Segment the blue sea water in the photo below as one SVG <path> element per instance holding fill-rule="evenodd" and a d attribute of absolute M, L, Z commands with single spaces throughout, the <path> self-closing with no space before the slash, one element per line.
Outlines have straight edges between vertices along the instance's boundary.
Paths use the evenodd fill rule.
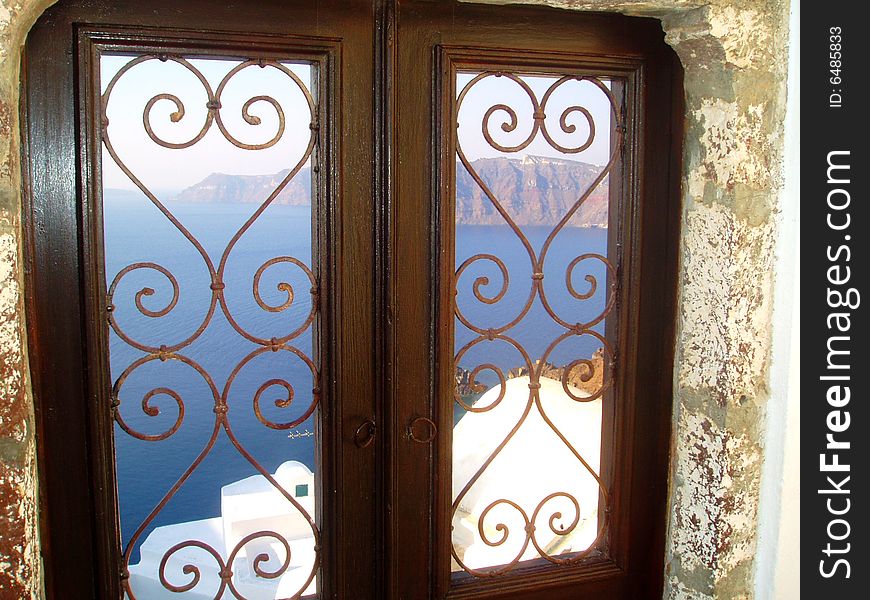
<path fill-rule="evenodd" d="M 153 388 L 170 388 L 183 400 L 184 414 L 177 432 L 160 441 L 140 441 L 115 424 L 116 464 L 123 544 L 127 545 L 140 525 L 205 448 L 215 429 L 214 392 L 208 380 L 185 362 L 152 360 L 131 371 L 119 390 L 119 413 L 129 427 L 145 435 L 158 435 L 171 429 L 179 414 L 177 402 L 167 393 L 153 395 L 148 405 L 161 411 L 155 416 L 143 411 L 143 397 Z M 140 314 L 133 299 L 144 286 L 155 291 L 140 298 L 146 310 L 161 311 L 173 298 L 170 280 L 154 269 L 138 269 L 121 278 L 113 297 L 115 319 L 125 334 L 140 343 L 154 346 L 179 344 L 193 334 L 206 318 L 211 294 L 208 270 L 201 255 L 156 208 L 140 195 L 107 191 L 104 202 L 107 286 L 127 265 L 142 261 L 154 262 L 172 273 L 180 285 L 177 305 L 164 316 L 153 318 Z M 303 324 L 311 308 L 310 283 L 300 268 L 283 262 L 264 271 L 259 288 L 264 303 L 275 307 L 287 301 L 287 292 L 276 288 L 281 281 L 291 283 L 295 299 L 287 310 L 269 313 L 257 305 L 252 292 L 254 273 L 269 259 L 289 255 L 311 265 L 311 216 L 309 207 L 270 206 L 239 241 L 227 259 L 224 278 L 228 310 L 241 327 L 252 335 L 266 339 L 287 335 Z M 255 392 L 268 379 L 283 378 L 295 388 L 291 406 L 279 408 L 273 404 L 288 394 L 276 385 L 264 391 L 260 404 L 265 418 L 280 424 L 299 418 L 312 401 L 313 378 L 307 365 L 294 354 L 282 351 L 261 353 L 242 366 L 227 392 L 228 422 L 239 443 L 270 473 L 286 460 L 299 460 L 316 472 L 315 437 L 288 437 L 288 431 L 269 428 L 257 419 L 253 407 Z M 473 280 L 486 275 L 490 281 L 479 289 L 486 296 L 495 296 L 502 284 L 500 272 L 490 261 L 476 261 L 460 279 L 457 301 L 464 314 L 479 327 L 497 327 L 512 320 L 527 300 L 531 284 L 532 263 L 516 235 L 506 226 L 457 226 L 456 243 L 457 264 L 478 253 L 495 253 L 510 271 L 510 282 L 503 298 L 495 304 L 479 303 L 472 294 Z M 221 486 L 258 473 L 221 429 L 216 442 L 200 464 L 137 539 L 131 562 L 138 562 L 138 546 L 155 526 L 219 516 Z M 544 287 L 555 312 L 570 323 L 589 321 L 604 308 L 605 267 L 595 259 L 583 261 L 572 273 L 572 283 L 579 294 L 590 290 L 586 275 L 597 277 L 599 288 L 592 298 L 581 301 L 571 297 L 565 287 L 566 268 L 572 259 L 587 252 L 606 253 L 607 230 L 566 228 L 557 236 L 544 265 Z M 177 352 L 200 365 L 220 396 L 233 369 L 262 347 L 238 334 L 217 307 L 202 335 Z M 168 207 L 199 241 L 217 268 L 228 241 L 256 207 L 242 204 L 173 204 Z M 565 330 L 548 316 L 538 301 L 520 323 L 506 333 L 526 349 L 532 360 L 541 358 L 546 348 Z M 483 362 L 494 363 L 504 371 L 526 364 L 511 344 L 496 340 L 479 343 L 463 357 L 460 366 L 470 369 Z M 601 344 L 591 336 L 572 337 L 557 346 L 547 360 L 558 366 L 592 354 Z M 110 358 L 113 381 L 145 353 L 110 332 Z M 313 359 L 310 327 L 291 342 L 300 352 Z M 538 251 L 551 228 L 525 227 L 530 244 Z M 456 350 L 477 336 L 457 321 Z M 303 433 L 315 429 L 312 417 L 290 431 Z M 479 380 L 492 386 L 497 379 L 484 371 Z"/>
<path fill-rule="evenodd" d="M 521 314 L 527 303 L 532 289 L 533 262 L 519 237 L 507 226 L 485 226 L 461 225 L 456 228 L 456 267 L 470 257 L 480 254 L 488 254 L 498 257 L 508 270 L 509 278 L 504 296 L 493 304 L 478 301 L 473 292 L 474 282 L 480 278 L 486 278 L 479 287 L 480 295 L 491 300 L 499 294 L 504 284 L 504 278 L 494 262 L 484 259 L 474 261 L 462 274 L 457 283 L 456 305 L 466 320 L 479 329 L 500 328 L 512 322 Z M 558 233 L 547 251 L 542 270 L 544 294 L 552 311 L 567 324 L 592 322 L 604 310 L 606 301 L 606 265 L 601 261 L 592 257 L 583 260 L 568 272 L 569 264 L 579 256 L 592 253 L 607 256 L 607 229 L 568 227 Z M 547 312 L 540 298 L 536 297 L 520 321 L 501 335 L 512 339 L 525 350 L 532 362 L 542 359 L 557 366 L 563 366 L 578 358 L 589 358 L 601 345 L 600 340 L 590 335 L 570 336 L 558 343 L 547 353 L 547 349 L 568 330 Z M 484 363 L 496 364 L 506 375 L 509 369 L 527 366 L 525 359 L 518 349 L 508 341 L 497 339 L 473 344 L 458 362 L 459 366 L 468 369 Z M 538 259 L 552 227 L 522 227 L 521 229 Z M 458 353 L 466 344 L 480 338 L 481 334 L 472 330 L 456 318 L 455 335 L 455 349 Z M 593 288 L 587 276 L 595 279 L 597 286 L 590 298 L 581 300 L 571 296 L 566 285 L 568 274 L 574 290 L 579 294 L 589 294 Z M 484 370 L 478 379 L 483 383 L 494 386 L 498 380 L 493 373 Z M 592 328 L 603 336 L 604 321 Z"/>

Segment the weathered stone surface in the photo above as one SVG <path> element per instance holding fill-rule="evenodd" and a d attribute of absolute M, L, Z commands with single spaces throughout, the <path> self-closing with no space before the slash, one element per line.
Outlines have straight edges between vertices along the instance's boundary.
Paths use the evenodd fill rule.
<path fill-rule="evenodd" d="M 22 319 L 17 220 L 9 216 L 6 210 L 0 210 L 0 598 L 18 598 L 39 597 L 41 590 L 40 582 L 39 541 L 37 521 L 32 404 L 27 393 L 27 371 L 22 341 Z"/>
<path fill-rule="evenodd" d="M 684 162 L 680 315 L 675 376 L 674 432 L 666 597 L 674 600 L 751 599 L 764 409 L 767 397 L 772 283 L 772 254 L 777 225 L 777 196 L 781 185 L 782 123 L 784 114 L 788 0 L 520 0 L 530 4 L 545 4 L 581 10 L 610 11 L 662 18 L 667 42 L 675 49 L 684 66 L 687 113 Z M 27 30 L 52 0 L 0 0 L 0 382 L 0 598 L 38 597 L 41 593 L 37 523 L 32 399 L 28 391 L 20 263 L 20 195 L 18 117 L 18 74 L 21 45 Z M 509 0 L 475 0 L 479 2 L 505 3 Z"/>
<path fill-rule="evenodd" d="M 0 594 L 1 599 L 11 599 L 40 598 L 42 594 L 40 563 L 39 538 L 37 524 L 36 504 L 33 498 L 35 487 L 35 466 L 33 456 L 33 447 L 25 448 L 25 456 L 12 460 L 0 453 Z"/>
<path fill-rule="evenodd" d="M 754 227 L 720 203 L 706 204 L 698 202 L 685 216 L 680 314 L 682 328 L 678 348 L 677 377 L 681 386 L 694 390 L 709 390 L 710 399 L 723 408 L 739 408 L 747 397 L 752 398 L 765 375 L 768 344 L 763 343 L 769 338 L 770 297 L 768 292 L 772 283 L 773 241 L 770 224 Z"/>
<path fill-rule="evenodd" d="M 20 186 L 18 102 L 20 50 L 25 34 L 35 19 L 54 0 L 0 0 L 0 599 L 42 598 L 41 562 L 38 523 L 33 401 L 30 394 L 24 338 L 24 319 L 21 272 L 20 217 Z"/>

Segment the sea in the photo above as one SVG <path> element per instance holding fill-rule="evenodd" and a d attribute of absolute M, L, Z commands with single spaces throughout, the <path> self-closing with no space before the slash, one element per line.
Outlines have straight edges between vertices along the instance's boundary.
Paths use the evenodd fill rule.
<path fill-rule="evenodd" d="M 304 414 L 312 399 L 313 376 L 306 362 L 290 351 L 256 353 L 260 347 L 237 331 L 218 308 L 197 340 L 177 351 L 198 366 L 176 360 L 152 360 L 130 367 L 147 355 L 110 330 L 110 359 L 113 381 L 124 378 L 118 388 L 119 413 L 128 429 L 156 437 L 171 430 L 179 418 L 179 397 L 185 411 L 176 432 L 158 441 L 139 440 L 116 423 L 114 434 L 122 540 L 124 547 L 165 496 L 204 451 L 215 429 L 214 395 L 223 393 L 229 377 L 236 371 L 227 396 L 229 425 L 238 441 L 262 467 L 271 472 L 287 460 L 298 460 L 317 473 L 313 416 L 289 430 L 270 428 L 257 419 L 253 403 L 258 390 L 271 379 L 284 379 L 293 386 L 293 401 L 284 408 L 274 403 L 289 396 L 283 386 L 267 386 L 259 396 L 263 418 L 278 424 L 291 422 Z M 123 269 L 134 263 L 156 264 L 172 273 L 179 286 L 177 302 L 164 316 L 146 317 L 136 307 L 137 292 L 142 307 L 159 314 L 173 300 L 172 283 L 159 269 L 145 267 L 129 271 L 118 280 L 112 299 L 114 317 L 123 334 L 141 345 L 169 347 L 186 341 L 206 319 L 212 290 L 205 261 L 191 243 L 146 198 L 131 192 L 107 190 L 104 196 L 105 263 L 108 287 Z M 293 302 L 284 311 L 270 312 L 257 305 L 253 292 L 254 275 L 268 260 L 289 255 L 311 265 L 311 209 L 306 206 L 272 205 L 241 238 L 227 258 L 224 279 L 227 310 L 247 335 L 268 339 L 288 335 L 303 325 L 311 310 L 310 284 L 305 273 L 292 263 L 280 262 L 263 270 L 258 291 L 265 305 L 277 307 L 289 300 L 284 281 L 292 286 Z M 477 300 L 472 292 L 476 280 L 483 298 L 496 297 L 504 283 L 498 267 L 490 260 L 476 260 L 458 281 L 457 303 L 465 318 L 479 328 L 497 328 L 513 320 L 525 304 L 531 288 L 532 263 L 520 240 L 509 227 L 496 225 L 459 225 L 456 230 L 456 265 L 479 253 L 497 255 L 511 275 L 503 298 L 492 304 Z M 607 229 L 568 227 L 555 237 L 544 266 L 544 287 L 553 310 L 568 323 L 589 322 L 604 310 L 607 272 L 602 262 L 593 258 L 582 261 L 571 273 L 571 283 L 578 294 L 589 293 L 594 277 L 599 287 L 589 299 L 572 298 L 566 288 L 566 268 L 573 259 L 587 253 L 607 254 Z M 134 543 L 131 563 L 137 562 L 139 547 L 153 527 L 220 516 L 220 487 L 258 473 L 221 430 L 213 447 Z M 172 213 L 194 235 L 217 268 L 229 240 L 256 208 L 253 204 L 168 204 Z M 504 333 L 525 349 L 532 361 L 543 358 L 548 347 L 566 330 L 548 315 L 538 299 L 520 323 Z M 506 372 L 527 363 L 513 343 L 497 339 L 475 343 L 463 356 L 458 366 L 468 369 L 489 362 Z M 546 361 L 558 366 L 589 356 L 602 344 L 592 336 L 570 336 L 551 350 Z M 314 361 L 310 326 L 288 343 Z M 551 227 L 523 227 L 523 232 L 538 253 Z M 478 337 L 456 319 L 456 351 Z M 478 381 L 491 386 L 498 381 L 493 372 L 482 371 Z M 594 329 L 603 334 L 603 322 Z"/>

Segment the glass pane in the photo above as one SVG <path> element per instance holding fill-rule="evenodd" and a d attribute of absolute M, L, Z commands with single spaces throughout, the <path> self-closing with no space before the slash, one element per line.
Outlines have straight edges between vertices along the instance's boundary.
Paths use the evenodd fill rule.
<path fill-rule="evenodd" d="M 521 562 L 540 558 L 555 563 L 576 562 L 600 548 L 606 525 L 607 490 L 602 477 L 603 434 L 612 383 L 612 335 L 616 277 L 610 253 L 613 216 L 610 185 L 623 138 L 613 80 L 591 76 L 531 75 L 506 72 L 460 72 L 456 79 L 456 114 L 454 362 L 455 375 L 453 448 L 452 569 L 481 577 L 506 573 Z"/>
<path fill-rule="evenodd" d="M 101 59 L 103 224 L 109 347 L 116 460 L 125 592 L 129 598 L 286 598 L 315 593 L 320 558 L 316 506 L 318 363 L 313 333 L 318 315 L 318 278 L 315 267 L 316 237 L 312 165 L 318 137 L 316 101 L 311 87 L 317 65 L 295 62 L 214 60 L 161 55 L 131 56 L 104 55 Z"/>

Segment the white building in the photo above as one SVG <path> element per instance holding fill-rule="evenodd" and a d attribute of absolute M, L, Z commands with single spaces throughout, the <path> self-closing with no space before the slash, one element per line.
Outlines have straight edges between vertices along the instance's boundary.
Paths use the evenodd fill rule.
<path fill-rule="evenodd" d="M 538 504 L 551 493 L 568 493 L 580 503 L 580 523 L 570 535 L 558 535 L 549 528 L 551 515 L 561 512 L 553 525 L 567 527 L 577 516 L 573 503 L 561 496 L 546 502 L 535 523 L 537 542 L 551 555 L 587 549 L 597 535 L 599 490 L 595 480 L 547 424 L 534 406 L 517 433 L 464 497 L 454 520 L 454 544 L 465 565 L 473 569 L 509 563 L 518 553 L 525 539 L 524 520 L 515 509 L 503 504 L 492 509 L 484 520 L 484 530 L 490 542 L 500 540 L 503 534 L 495 527 L 504 523 L 511 532 L 504 544 L 489 546 L 481 538 L 478 527 L 482 512 L 492 503 L 505 497 L 521 506 L 530 518 Z M 262 475 L 256 475 L 221 487 L 221 516 L 155 528 L 142 543 L 140 563 L 130 566 L 130 581 L 137 598 L 151 600 L 178 598 L 159 579 L 160 564 L 169 548 L 193 539 L 211 546 L 225 560 L 248 534 L 272 530 L 286 539 L 291 549 L 290 566 L 275 580 L 256 576 L 252 569 L 254 559 L 263 553 L 270 558 L 259 565 L 264 572 L 275 572 L 285 560 L 286 552 L 280 540 L 264 536 L 243 545 L 231 566 L 234 587 L 247 599 L 258 600 L 292 597 L 306 582 L 315 558 L 312 530 L 304 516 Z M 519 420 L 529 401 L 529 377 L 507 379 L 504 399 L 494 408 L 483 413 L 466 413 L 453 430 L 453 494 L 454 498 Z M 540 399 L 546 413 L 597 474 L 600 468 L 602 401 L 578 402 L 566 396 L 559 381 L 541 378 Z M 185 597 L 213 599 L 220 585 L 217 561 L 205 549 L 188 546 L 170 555 L 164 570 L 167 582 L 178 587 L 191 583 L 195 575 L 183 571 L 187 564 L 199 569 L 200 581 Z M 314 475 L 303 463 L 288 460 L 274 474 L 275 481 L 304 507 L 308 514 L 314 516 Z M 473 404 L 478 409 L 489 405 L 498 397 L 499 388 L 492 388 Z M 531 543 L 521 558 L 525 560 L 539 556 Z M 574 396 L 585 397 L 586 393 L 571 386 Z M 314 594 L 315 581 L 307 585 L 306 594 Z M 234 598 L 227 589 L 221 598 Z"/>
<path fill-rule="evenodd" d="M 470 568 L 481 568 L 509 563 L 519 553 L 525 540 L 525 521 L 517 509 L 500 502 L 484 518 L 484 531 L 490 542 L 500 541 L 505 534 L 496 527 L 500 524 L 507 526 L 509 533 L 503 544 L 492 546 L 486 544 L 479 533 L 479 521 L 486 508 L 500 499 L 509 499 L 519 505 L 531 519 L 535 509 L 548 495 L 559 492 L 570 494 L 580 505 L 580 522 L 570 535 L 556 535 L 549 526 L 551 516 L 558 511 L 562 517 L 554 521 L 555 528 L 568 527 L 577 515 L 575 505 L 564 496 L 553 498 L 544 505 L 535 522 L 535 537 L 541 547 L 551 555 L 585 550 L 594 542 L 598 528 L 599 487 L 595 479 L 544 420 L 539 410 L 533 406 L 522 426 L 462 499 L 453 522 L 454 547 L 465 565 Z M 485 412 L 465 414 L 454 428 L 453 453 L 453 500 L 520 419 L 529 402 L 529 377 L 507 379 L 505 396 L 497 406 Z M 540 399 L 545 413 L 595 472 L 600 473 L 602 401 L 577 402 L 566 395 L 559 381 L 541 377 Z M 499 386 L 484 393 L 472 406 L 478 408 L 489 406 L 499 397 Z M 530 543 L 521 560 L 538 557 L 538 552 Z M 578 397 L 589 397 L 587 393 L 570 386 L 571 393 Z"/>
<path fill-rule="evenodd" d="M 178 598 L 178 594 L 166 588 L 160 580 L 160 564 L 168 550 L 178 544 L 193 540 L 207 544 L 226 560 L 243 538 L 251 534 L 266 531 L 275 532 L 287 541 L 291 551 L 290 563 L 286 571 L 274 579 L 259 577 L 253 572 L 253 562 L 259 555 L 270 557 L 259 564 L 261 571 L 268 573 L 278 571 L 286 559 L 286 548 L 277 538 L 265 536 L 257 538 L 242 546 L 231 565 L 233 586 L 248 600 L 260 600 L 291 597 L 301 589 L 310 575 L 315 556 L 312 530 L 306 518 L 263 475 L 256 475 L 221 487 L 221 516 L 155 528 L 142 543 L 140 562 L 129 567 L 131 586 L 138 599 L 157 600 Z M 199 570 L 199 583 L 185 594 L 186 598 L 214 599 L 220 585 L 219 566 L 214 557 L 201 547 L 188 546 L 170 555 L 164 569 L 165 578 L 171 585 L 184 586 L 193 581 L 195 575 L 184 571 L 187 564 Z M 280 465 L 273 477 L 310 515 L 314 515 L 314 475 L 303 463 L 288 461 Z M 306 594 L 313 594 L 316 587 L 314 579 L 306 588 Z M 235 598 L 227 589 L 221 598 Z"/>

